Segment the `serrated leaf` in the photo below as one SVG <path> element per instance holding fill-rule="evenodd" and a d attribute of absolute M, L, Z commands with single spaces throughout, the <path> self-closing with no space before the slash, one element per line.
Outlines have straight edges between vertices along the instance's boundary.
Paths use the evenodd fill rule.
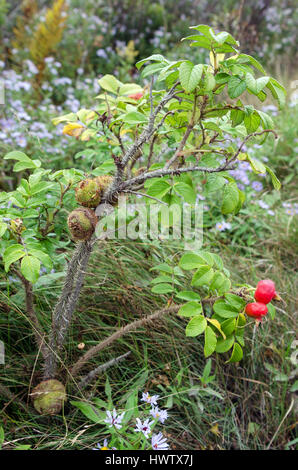
<path fill-rule="evenodd" d="M 189 93 L 193 91 L 198 85 L 201 79 L 203 71 L 204 66 L 201 64 L 195 65 L 190 62 L 191 61 L 186 61 L 181 64 L 179 68 L 179 77 L 182 87 Z"/>
<path fill-rule="evenodd" d="M 154 286 L 151 290 L 154 293 L 160 294 L 164 294 L 169 293 L 174 291 L 173 287 L 170 284 L 162 283 Z"/>
<path fill-rule="evenodd" d="M 27 255 L 23 257 L 21 264 L 21 271 L 23 275 L 29 282 L 34 283 L 38 280 L 40 269 L 40 261 L 36 257 L 29 255 Z"/>
<path fill-rule="evenodd" d="M 239 193 L 238 188 L 236 183 L 232 182 L 231 182 L 225 186 L 224 190 L 223 199 L 222 203 L 221 210 L 223 214 L 228 214 L 234 212 L 237 207 L 239 200 Z"/>
<path fill-rule="evenodd" d="M 245 116 L 244 119 L 244 124 L 246 128 L 248 134 L 255 132 L 259 127 L 261 122 L 261 119 L 258 113 L 256 111 L 248 116 Z"/>
<path fill-rule="evenodd" d="M 192 317 L 198 315 L 202 312 L 202 306 L 200 302 L 196 301 L 189 301 L 180 308 L 178 312 L 179 315 L 185 317 Z"/>
<path fill-rule="evenodd" d="M 200 295 L 195 292 L 191 291 L 183 291 L 176 294 L 176 297 L 183 300 L 192 301 L 200 301 L 201 299 Z"/>
<path fill-rule="evenodd" d="M 233 76 L 229 79 L 228 84 L 228 93 L 229 97 L 233 99 L 238 97 L 239 96 L 244 92 L 246 88 L 246 84 L 245 80 L 241 79 L 242 78 L 235 76 Z"/>
<path fill-rule="evenodd" d="M 203 265 L 197 270 L 192 279 L 191 284 L 192 286 L 199 287 L 203 285 L 208 285 L 211 281 L 213 277 L 214 273 L 213 269 L 209 266 L 207 265 Z"/>
<path fill-rule="evenodd" d="M 239 311 L 229 304 L 222 299 L 219 299 L 214 303 L 213 308 L 214 312 L 218 315 L 223 318 L 234 318 L 238 316 Z"/>

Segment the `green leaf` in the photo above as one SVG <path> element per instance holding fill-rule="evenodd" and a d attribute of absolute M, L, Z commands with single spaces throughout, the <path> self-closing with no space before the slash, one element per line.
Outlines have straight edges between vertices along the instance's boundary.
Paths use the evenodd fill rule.
<path fill-rule="evenodd" d="M 4 156 L 4 160 L 17 160 L 21 162 L 25 162 L 27 163 L 32 161 L 24 152 L 18 151 L 13 151 L 8 153 Z"/>
<path fill-rule="evenodd" d="M 162 283 L 154 286 L 151 290 L 154 293 L 160 294 L 164 294 L 169 293 L 174 291 L 173 287 L 170 284 Z"/>
<path fill-rule="evenodd" d="M 222 176 L 214 174 L 212 174 L 208 176 L 206 186 L 205 184 L 204 190 L 208 193 L 216 192 L 217 191 L 223 187 L 226 183 L 226 179 Z"/>
<path fill-rule="evenodd" d="M 49 255 L 40 250 L 33 248 L 32 248 L 29 246 L 31 245 L 27 246 L 29 254 L 39 259 L 45 267 L 51 269 L 53 265 L 53 263 Z"/>
<path fill-rule="evenodd" d="M 243 352 L 241 347 L 238 343 L 234 343 L 234 344 L 231 356 L 228 362 L 238 362 L 242 359 L 243 355 Z"/>
<path fill-rule="evenodd" d="M 232 336 L 225 339 L 221 338 L 218 339 L 218 340 L 215 351 L 218 353 L 224 353 L 228 351 L 233 346 L 234 342 L 234 336 Z"/>
<path fill-rule="evenodd" d="M 115 121 L 122 121 L 128 124 L 134 125 L 147 123 L 148 122 L 148 118 L 143 114 L 137 111 L 132 111 L 118 117 Z"/>
<path fill-rule="evenodd" d="M 10 246 L 4 251 L 3 258 L 5 266 L 5 271 L 8 272 L 10 265 L 21 258 L 26 254 L 22 245 L 18 244 L 15 244 Z"/>
<path fill-rule="evenodd" d="M 186 61 L 181 64 L 179 70 L 179 76 L 182 87 L 189 93 L 193 91 L 198 85 L 201 79 L 203 71 L 204 66 L 201 64 L 195 65 L 190 62 L 191 61 Z"/>
<path fill-rule="evenodd" d="M 198 268 L 199 266 L 208 264 L 211 266 L 213 265 L 214 261 L 212 257 L 208 257 L 206 253 L 202 252 L 198 254 L 199 253 L 190 252 L 192 253 L 187 253 L 183 255 L 179 263 L 179 267 L 185 270 L 190 270 Z"/>
<path fill-rule="evenodd" d="M 276 315 L 276 311 L 274 306 L 272 306 L 274 305 L 270 303 L 268 304 L 267 305 L 268 310 L 271 320 L 275 320 L 274 319 Z"/>
<path fill-rule="evenodd" d="M 191 319 L 187 326 L 186 327 L 186 336 L 190 337 L 194 337 L 199 335 L 203 333 L 205 330 L 207 326 L 207 322 L 204 316 L 200 315 L 198 315 Z"/>
<path fill-rule="evenodd" d="M 276 190 L 280 190 L 281 186 L 281 184 L 280 182 L 273 171 L 270 167 L 266 166 L 266 169 L 269 174 L 270 174 L 273 185 Z"/>
<path fill-rule="evenodd" d="M 190 45 L 192 46 L 201 47 L 210 50 L 211 48 L 211 40 L 206 37 L 199 35 L 192 35 L 184 38 L 182 38 L 182 41 L 187 40 L 191 40 L 196 41 Z"/>
<path fill-rule="evenodd" d="M 274 123 L 272 118 L 266 113 L 262 111 L 259 110 L 257 111 L 261 119 L 262 125 L 264 129 L 273 129 L 274 127 Z"/>
<path fill-rule="evenodd" d="M 217 339 L 216 335 L 212 329 L 211 327 L 207 326 L 205 330 L 205 338 L 204 353 L 205 357 L 209 357 L 215 350 L 216 349 Z"/>
<path fill-rule="evenodd" d="M 239 54 L 238 58 L 237 59 L 239 62 L 244 61 L 248 62 L 261 72 L 263 74 L 265 74 L 266 73 L 264 69 L 260 63 L 253 57 L 249 55 L 245 54 Z"/>
<path fill-rule="evenodd" d="M 90 420 L 95 423 L 103 423 L 105 416 L 106 413 L 99 410 L 94 406 L 88 403 L 75 401 L 71 401 L 70 403 L 77 408 Z"/>
<path fill-rule="evenodd" d="M 235 182 L 231 182 L 225 186 L 224 190 L 223 199 L 222 203 L 221 210 L 223 214 L 228 214 L 234 212 L 238 204 L 239 200 L 239 193 L 237 185 Z"/>
<path fill-rule="evenodd" d="M 258 95 L 263 89 L 267 84 L 269 81 L 270 77 L 265 76 L 258 79 L 255 79 L 252 74 L 248 73 L 247 72 L 245 79 L 247 87 L 250 91 L 251 91 L 256 95 Z"/>
<path fill-rule="evenodd" d="M 200 295 L 195 292 L 191 291 L 183 291 L 176 294 L 177 299 L 178 298 L 184 300 L 190 301 L 194 300 L 200 301 L 201 299 Z"/>
<path fill-rule="evenodd" d="M 225 334 L 227 338 L 229 336 L 235 331 L 236 325 L 236 320 L 235 318 L 231 318 L 226 320 L 221 323 L 222 330 Z"/>
<path fill-rule="evenodd" d="M 6 223 L 2 222 L 0 222 L 0 237 L 2 237 L 6 231 L 8 227 Z"/>
<path fill-rule="evenodd" d="M 246 88 L 246 84 L 245 80 L 241 79 L 241 78 L 236 76 L 232 76 L 229 81 L 228 84 L 228 93 L 229 97 L 233 99 L 238 97 L 239 96 L 244 92 Z"/>
<path fill-rule="evenodd" d="M 251 166 L 251 167 L 256 174 L 265 174 L 266 172 L 266 167 L 263 163 L 258 160 L 253 158 L 248 155 L 247 154 L 247 159 L 249 162 Z"/>
<path fill-rule="evenodd" d="M 151 184 L 150 186 L 147 190 L 147 193 L 148 195 L 153 197 L 160 198 L 167 194 L 171 189 L 172 186 L 166 181 L 164 180 L 158 180 Z"/>
<path fill-rule="evenodd" d="M 144 59 L 143 59 L 136 63 L 136 68 L 139 69 L 140 69 L 142 65 L 149 61 L 163 62 L 167 64 L 168 64 L 168 61 L 160 54 L 154 54 L 150 56 Z"/>
<path fill-rule="evenodd" d="M 280 108 L 283 108 L 285 104 L 285 99 L 286 93 L 284 88 L 275 80 L 271 78 L 269 82 L 267 84 L 267 88 L 270 89 L 271 92 L 273 97 L 278 101 Z"/>
<path fill-rule="evenodd" d="M 261 119 L 258 113 L 256 112 L 244 117 L 244 124 L 246 128 L 248 134 L 255 132 L 259 127 L 261 122 Z"/>
<path fill-rule="evenodd" d="M 222 299 L 219 299 L 214 303 L 213 308 L 214 312 L 218 315 L 223 318 L 233 318 L 238 316 L 239 311 L 231 305 L 226 302 Z"/>
<path fill-rule="evenodd" d="M 191 284 L 192 286 L 199 287 L 203 285 L 208 285 L 211 281 L 213 277 L 214 273 L 213 269 L 209 266 L 207 265 L 203 265 L 197 270 L 192 279 Z"/>
<path fill-rule="evenodd" d="M 179 182 L 174 185 L 174 189 L 178 194 L 182 195 L 186 202 L 190 204 L 194 204 L 196 201 L 196 193 L 193 188 L 193 187 L 183 182 Z"/>
<path fill-rule="evenodd" d="M 232 124 L 234 128 L 235 127 L 243 122 L 245 115 L 244 111 L 236 109 L 233 109 L 230 114 L 232 120 Z"/>
<path fill-rule="evenodd" d="M 198 315 L 202 312 L 202 306 L 200 302 L 194 301 L 189 301 L 180 308 L 178 312 L 179 315 L 185 317 L 192 317 Z"/>
<path fill-rule="evenodd" d="M 34 283 L 38 280 L 40 269 L 40 263 L 39 259 L 35 257 L 30 255 L 27 255 L 23 257 L 21 264 L 21 271 L 23 275 L 29 282 Z"/>
<path fill-rule="evenodd" d="M 246 304 L 245 300 L 241 297 L 237 295 L 228 293 L 226 295 L 225 293 L 225 298 L 230 305 L 239 311 L 243 310 Z"/>
<path fill-rule="evenodd" d="M 116 94 L 119 92 L 120 88 L 123 84 L 117 79 L 113 76 L 109 74 L 107 74 L 98 80 L 98 82 L 100 86 L 102 89 L 113 93 Z"/>

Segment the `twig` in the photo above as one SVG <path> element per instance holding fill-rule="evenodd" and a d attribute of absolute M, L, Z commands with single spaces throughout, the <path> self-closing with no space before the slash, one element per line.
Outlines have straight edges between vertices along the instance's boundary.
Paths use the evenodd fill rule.
<path fill-rule="evenodd" d="M 85 388 L 91 381 L 111 367 L 123 360 L 131 354 L 131 351 L 129 351 L 124 354 L 115 358 L 112 359 L 104 364 L 101 365 L 96 368 L 88 373 L 81 381 L 78 385 L 78 388 L 81 390 Z"/>
<path fill-rule="evenodd" d="M 35 311 L 34 308 L 34 304 L 32 284 L 16 269 L 13 269 L 13 272 L 18 276 L 22 283 L 24 287 L 25 292 L 26 308 L 26 312 L 30 321 L 34 334 L 36 343 L 40 350 L 43 357 L 45 358 L 48 352 L 47 348 L 44 343 L 45 332 L 43 330 L 41 326 Z"/>
<path fill-rule="evenodd" d="M 159 200 L 159 199 L 148 195 L 144 193 L 142 193 L 135 191 L 129 190 L 125 190 L 122 192 L 127 193 L 129 193 L 142 196 L 142 197 L 146 197 L 150 199 L 154 200 L 162 204 L 167 205 L 169 205 L 163 201 Z"/>

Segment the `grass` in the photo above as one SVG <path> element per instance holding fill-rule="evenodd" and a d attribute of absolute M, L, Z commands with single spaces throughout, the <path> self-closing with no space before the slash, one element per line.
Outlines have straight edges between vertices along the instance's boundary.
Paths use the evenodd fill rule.
<path fill-rule="evenodd" d="M 295 447 L 296 429 L 295 412 L 297 405 L 293 384 L 295 379 L 295 366 L 290 360 L 293 350 L 291 346 L 295 337 L 295 321 L 297 282 L 295 259 L 297 259 L 297 222 L 292 218 L 284 217 L 282 209 L 277 210 L 274 218 L 265 216 L 259 221 L 252 206 L 247 208 L 247 213 L 239 217 L 239 223 L 245 224 L 245 232 L 230 244 L 225 238 L 208 232 L 205 240 L 206 246 L 220 252 L 236 283 L 248 282 L 253 285 L 261 278 L 273 278 L 284 301 L 277 305 L 276 319 L 264 322 L 257 330 L 252 323 L 247 334 L 244 360 L 238 364 L 225 364 L 226 357 L 212 357 L 212 371 L 216 379 L 210 386 L 214 394 L 209 393 L 200 381 L 206 363 L 200 339 L 186 338 L 184 333 L 185 321 L 174 315 L 122 338 L 100 353 L 87 367 L 85 371 L 131 350 L 128 358 L 99 377 L 87 390 L 89 401 L 92 396 L 103 397 L 107 375 L 111 384 L 114 403 L 120 408 L 127 393 L 137 388 L 158 393 L 168 405 L 169 417 L 165 430 L 173 449 L 291 449 Z M 88 449 L 104 439 L 105 428 L 88 421 L 69 401 L 83 399 L 75 384 L 70 382 L 71 390 L 63 415 L 50 418 L 37 415 L 30 405 L 28 394 L 39 381 L 41 374 L 30 327 L 18 305 L 23 303 L 22 291 L 8 292 L 6 283 L 2 280 L 0 333 L 5 342 L 7 361 L 0 379 L 0 385 L 10 386 L 12 397 L 0 397 L 2 427 L 5 431 L 6 449 L 21 444 L 28 444 L 34 449 Z M 150 281 L 155 275 L 149 270 L 153 265 L 177 254 L 177 247 L 166 244 L 110 241 L 99 245 L 92 257 L 88 276 L 72 326 L 66 349 L 67 365 L 72 363 L 82 354 L 77 345 L 84 342 L 86 350 L 113 332 L 115 328 L 156 310 L 165 304 L 166 299 L 151 293 Z M 281 139 L 273 151 L 268 142 L 269 161 L 285 184 L 281 194 L 284 201 L 296 201 L 295 188 L 293 150 L 295 146 L 294 111 L 288 109 L 280 119 Z M 46 326 L 48 313 L 59 292 L 58 285 L 51 289 L 40 288 L 36 297 L 41 322 Z M 22 407 L 17 400 L 23 400 L 28 406 Z"/>

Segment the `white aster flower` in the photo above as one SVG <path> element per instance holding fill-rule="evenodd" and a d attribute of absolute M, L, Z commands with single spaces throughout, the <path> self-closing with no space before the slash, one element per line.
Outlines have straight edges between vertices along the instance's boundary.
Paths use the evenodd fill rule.
<path fill-rule="evenodd" d="M 166 410 L 161 410 L 157 407 L 152 407 L 151 411 L 150 409 L 150 414 L 156 419 L 162 423 L 168 418 L 168 414 Z"/>
<path fill-rule="evenodd" d="M 151 425 L 155 422 L 153 421 L 149 422 L 149 419 L 146 419 L 143 424 L 139 418 L 136 418 L 136 423 L 137 427 L 135 429 L 136 432 L 141 432 L 146 436 L 144 437 L 148 438 L 150 433 L 151 433 Z"/>
<path fill-rule="evenodd" d="M 121 415 L 118 416 L 115 408 L 112 413 L 109 410 L 105 413 L 107 414 L 107 418 L 103 421 L 111 426 L 108 427 L 110 427 L 114 426 L 118 429 L 121 429 L 122 426 L 121 423 L 122 420 L 124 415 L 124 411 Z"/>
<path fill-rule="evenodd" d="M 164 437 L 163 436 L 161 432 L 157 433 L 159 434 L 153 434 L 151 441 L 152 449 L 155 450 L 166 450 L 170 447 L 169 446 L 166 441 L 168 440 Z"/>
<path fill-rule="evenodd" d="M 141 401 L 143 401 L 152 405 L 157 405 L 157 400 L 159 397 L 159 395 L 156 395 L 150 396 L 148 392 L 145 393 L 143 392 Z"/>

